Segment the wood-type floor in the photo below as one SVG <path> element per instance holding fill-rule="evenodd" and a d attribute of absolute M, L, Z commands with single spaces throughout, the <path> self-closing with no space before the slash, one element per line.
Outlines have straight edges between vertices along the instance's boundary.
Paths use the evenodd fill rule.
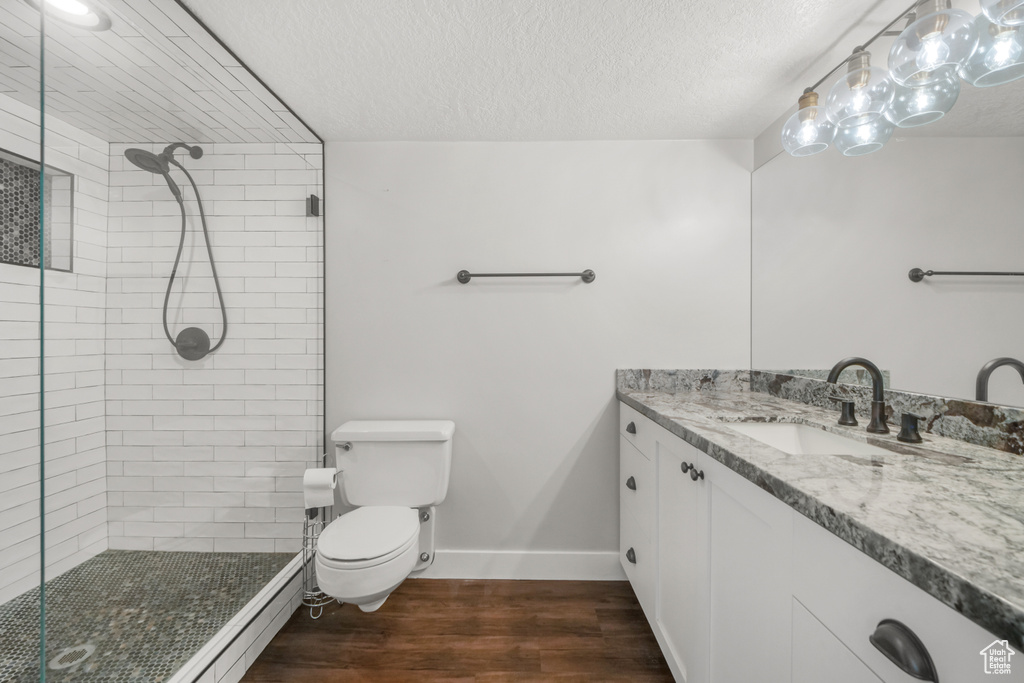
<path fill-rule="evenodd" d="M 517 681 L 669 683 L 673 680 L 655 639 L 628 582 L 452 580 L 411 579 L 404 582 L 377 612 L 364 615 L 356 606 L 331 604 L 317 621 L 310 618 L 308 608 L 300 608 L 260 655 L 244 678 L 244 682 L 310 682 L 339 683 L 384 681 L 395 682 L 503 683 Z"/>

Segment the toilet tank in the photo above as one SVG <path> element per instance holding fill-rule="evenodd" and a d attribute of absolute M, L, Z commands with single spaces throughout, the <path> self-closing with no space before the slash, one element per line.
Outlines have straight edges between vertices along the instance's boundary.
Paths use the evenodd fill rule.
<path fill-rule="evenodd" d="M 412 507 L 423 507 L 440 504 L 446 498 L 450 473 L 454 422 L 443 420 L 385 420 L 379 421 L 360 420 L 345 422 L 331 434 L 335 445 L 336 465 L 340 471 L 339 488 L 343 502 L 355 506 L 378 505 L 396 505 Z"/>

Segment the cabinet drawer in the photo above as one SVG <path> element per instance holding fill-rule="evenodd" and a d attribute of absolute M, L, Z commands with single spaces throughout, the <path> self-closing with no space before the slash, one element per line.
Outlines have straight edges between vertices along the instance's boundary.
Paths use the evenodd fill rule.
<path fill-rule="evenodd" d="M 623 506 L 620 510 L 620 561 L 642 607 L 649 620 L 654 614 L 654 585 L 656 564 L 652 544 L 646 535 L 641 532 L 635 518 Z M 626 556 L 632 549 L 632 561 Z"/>
<path fill-rule="evenodd" d="M 647 458 L 624 438 L 620 435 L 620 479 L 619 483 L 620 505 L 634 517 L 642 533 L 651 541 L 653 532 L 656 489 L 653 461 Z"/>
<path fill-rule="evenodd" d="M 653 457 L 654 453 L 655 432 L 658 428 L 656 424 L 632 408 L 620 402 L 619 406 L 620 410 L 619 428 L 620 434 L 649 459 Z"/>
<path fill-rule="evenodd" d="M 793 600 L 793 624 L 792 683 L 821 683 L 825 681 L 832 683 L 881 683 L 880 679 L 796 600 Z"/>
<path fill-rule="evenodd" d="M 830 631 L 880 678 L 888 683 L 912 683 L 918 680 L 903 672 L 869 642 L 869 637 L 883 619 L 894 619 L 908 626 L 922 642 L 934 662 L 939 681 L 964 683 L 992 681 L 994 677 L 985 674 L 981 651 L 996 640 L 995 636 L 829 532 L 801 515 L 794 513 L 794 596 Z M 1014 661 L 1012 673 L 998 676 L 998 681 L 1024 682 L 1024 666 Z"/>

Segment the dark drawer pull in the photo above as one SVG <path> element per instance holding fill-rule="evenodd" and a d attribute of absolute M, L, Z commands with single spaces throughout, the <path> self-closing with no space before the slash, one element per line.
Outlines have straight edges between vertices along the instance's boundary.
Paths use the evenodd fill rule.
<path fill-rule="evenodd" d="M 694 466 L 684 461 L 682 462 L 681 463 L 681 471 L 684 475 L 685 474 L 689 471 L 694 468 Z"/>
<path fill-rule="evenodd" d="M 634 550 L 631 546 L 626 552 L 626 558 L 631 564 L 636 564 L 636 555 Z"/>
<path fill-rule="evenodd" d="M 626 487 L 631 490 L 636 491 L 636 484 L 634 476 L 630 476 L 626 481 Z"/>
<path fill-rule="evenodd" d="M 900 622 L 892 619 L 887 619 L 880 621 L 875 631 L 869 638 L 872 645 L 903 671 L 911 676 L 920 680 L 938 683 L 938 679 L 934 664 L 925 646 L 912 630 Z"/>
<path fill-rule="evenodd" d="M 637 432 L 635 422 L 631 422 L 627 424 L 626 428 L 626 432 L 630 434 L 636 434 Z"/>
<path fill-rule="evenodd" d="M 691 466 L 690 472 L 690 476 L 693 481 L 697 481 L 698 479 L 702 480 L 704 479 L 704 475 L 703 471 L 698 471 L 695 466 Z"/>

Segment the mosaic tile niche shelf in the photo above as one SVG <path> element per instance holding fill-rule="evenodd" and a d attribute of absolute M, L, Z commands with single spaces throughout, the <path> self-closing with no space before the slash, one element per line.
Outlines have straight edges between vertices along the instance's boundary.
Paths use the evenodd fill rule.
<path fill-rule="evenodd" d="M 40 266 L 40 181 L 38 164 L 0 150 L 0 263 L 36 267 Z M 43 259 L 45 268 L 71 271 L 71 233 L 73 176 L 47 168 L 42 188 L 44 244 Z"/>
<path fill-rule="evenodd" d="M 158 682 L 168 680 L 294 557 L 287 553 L 218 553 L 131 551 L 107 550 L 46 584 L 46 681 L 54 683 Z M 39 681 L 39 593 L 38 588 L 0 606 L 0 681 L 24 683 Z"/>

